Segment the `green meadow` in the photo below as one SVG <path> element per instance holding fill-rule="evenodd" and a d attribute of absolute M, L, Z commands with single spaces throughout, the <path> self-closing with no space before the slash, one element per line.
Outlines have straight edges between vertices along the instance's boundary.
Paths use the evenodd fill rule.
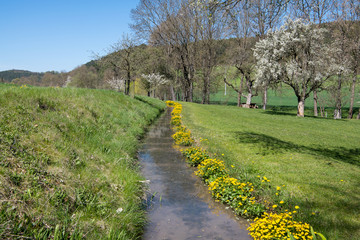
<path fill-rule="evenodd" d="M 0 90 L 0 239 L 136 239 L 140 237 L 145 220 L 141 197 L 144 190 L 136 159 L 136 152 L 139 141 L 146 129 L 165 107 L 163 102 L 145 97 L 137 97 L 133 99 L 120 93 L 103 90 L 21 87 L 1 84 Z"/>
<path fill-rule="evenodd" d="M 310 117 L 300 118 L 296 117 L 296 112 L 271 110 L 250 109 L 238 108 L 234 106 L 204 105 L 189 103 L 183 103 L 183 122 L 192 132 L 198 143 L 219 158 L 225 161 L 231 175 L 244 181 L 249 181 L 257 185 L 262 185 L 260 178 L 265 176 L 271 180 L 269 187 L 257 192 L 259 201 L 270 202 L 269 209 L 273 203 L 284 209 L 293 210 L 297 204 L 300 208 L 296 214 L 296 219 L 311 224 L 315 230 L 322 233 L 329 239 L 360 239 L 360 190 L 359 186 L 360 178 L 360 121 L 354 120 L 334 120 L 327 118 L 318 118 Z M 277 186 L 281 188 L 280 194 L 276 195 Z M 284 204 L 279 203 L 284 200 Z"/>
<path fill-rule="evenodd" d="M 289 86 L 283 86 L 276 90 L 269 89 L 268 94 L 268 100 L 267 109 L 279 111 L 296 113 L 297 109 L 296 108 L 298 103 L 295 95 L 293 91 Z M 236 107 L 238 95 L 234 90 L 227 86 L 226 95 L 225 94 L 224 86 L 220 87 L 219 87 L 217 92 L 212 94 L 210 98 L 212 104 L 231 105 L 235 105 Z M 319 117 L 320 115 L 320 107 L 324 108 L 324 117 L 332 118 L 333 116 L 335 105 L 334 97 L 328 92 L 324 91 L 320 91 L 318 94 L 318 105 Z M 342 114 L 343 118 L 347 118 L 349 108 L 350 100 L 350 90 L 348 87 L 344 87 L 342 94 L 342 103 L 343 107 L 342 110 Z M 310 94 L 305 103 L 305 115 L 312 116 L 314 111 L 313 102 L 313 96 L 314 95 Z M 355 119 L 360 107 L 360 93 L 359 95 L 360 88 L 357 87 L 354 104 L 354 117 Z M 260 93 L 252 98 L 252 102 L 257 104 L 261 109 L 262 105 L 262 93 Z M 242 96 L 242 102 L 245 103 L 246 99 Z M 233 81 L 235 85 L 236 83 Z M 200 101 L 199 99 L 196 100 Z"/>

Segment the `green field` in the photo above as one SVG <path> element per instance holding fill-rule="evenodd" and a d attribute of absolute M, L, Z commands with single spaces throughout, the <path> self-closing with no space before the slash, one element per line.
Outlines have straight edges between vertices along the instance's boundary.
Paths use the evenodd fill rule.
<path fill-rule="evenodd" d="M 299 204 L 300 208 L 297 219 L 310 223 L 316 231 L 321 232 L 329 239 L 360 239 L 360 190 L 359 186 L 360 178 L 360 121 L 354 120 L 336 120 L 310 117 L 300 118 L 296 117 L 296 113 L 274 111 L 265 111 L 258 109 L 245 109 L 232 106 L 204 105 L 189 103 L 183 103 L 183 121 L 197 139 L 203 138 L 200 144 L 209 151 L 225 161 L 233 176 L 245 181 L 249 181 L 259 185 L 259 176 L 265 176 L 271 180 L 271 188 L 258 192 L 260 199 L 269 201 L 274 204 L 285 200 L 284 209 L 292 209 Z M 275 192 L 276 186 L 281 186 L 281 194 L 276 197 Z M 235 168 L 229 166 L 234 164 Z"/>
<path fill-rule="evenodd" d="M 144 133 L 146 128 L 159 114 L 165 106 L 164 102 L 144 97 L 138 97 L 134 99 L 116 92 L 102 90 L 18 87 L 9 85 L 0 84 L 0 239 L 137 239 L 141 234 L 145 219 L 142 204 L 143 187 L 136 159 L 136 152 L 139 140 Z"/>

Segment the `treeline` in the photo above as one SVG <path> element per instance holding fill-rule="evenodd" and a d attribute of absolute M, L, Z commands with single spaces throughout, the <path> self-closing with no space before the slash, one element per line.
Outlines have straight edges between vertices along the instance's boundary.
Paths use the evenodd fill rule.
<path fill-rule="evenodd" d="M 123 35 L 122 39 L 110 47 L 105 56 L 96 56 L 94 60 L 67 73 L 47 73 L 34 85 L 83 87 L 92 88 L 112 88 L 127 94 L 138 93 L 165 99 L 200 102 L 204 104 L 210 103 L 210 94 L 218 91 L 219 86 L 226 84 L 238 93 L 238 107 L 252 107 L 251 101 L 254 96 L 261 96 L 263 110 L 267 105 L 267 93 L 269 89 L 278 89 L 286 85 L 293 91 L 298 100 L 298 116 L 304 116 L 305 99 L 313 98 L 315 117 L 324 112 L 324 100 L 318 92 L 325 92 L 332 99 L 325 104 L 335 107 L 334 118 L 341 118 L 344 98 L 350 96 L 348 117 L 353 118 L 359 71 L 360 61 L 360 0 L 249 0 L 245 1 L 235 0 L 207 0 L 203 1 L 191 0 L 141 0 L 136 8 L 131 11 L 133 35 Z M 25 83 L 27 79 L 20 78 L 17 83 Z"/>
<path fill-rule="evenodd" d="M 348 117 L 352 119 L 356 84 L 358 79 L 360 60 L 360 8 L 358 0 L 250 0 L 246 1 L 234 0 L 215 1 L 173 0 L 141 0 L 136 9 L 132 10 L 133 23 L 131 26 L 136 36 L 150 45 L 163 51 L 161 57 L 166 60 L 161 69 L 155 68 L 149 70 L 165 76 L 169 79 L 170 92 L 181 92 L 181 100 L 193 101 L 195 92 L 201 90 L 201 103 L 209 103 L 212 85 L 220 74 L 226 83 L 238 93 L 238 106 L 249 107 L 253 96 L 261 94 L 263 98 L 263 109 L 267 104 L 267 92 L 269 88 L 277 88 L 282 85 L 287 85 L 293 90 L 298 100 L 298 116 L 304 116 L 304 101 L 312 95 L 314 99 L 314 115 L 318 116 L 319 91 L 327 91 L 333 96 L 335 108 L 334 118 L 342 118 L 341 109 L 343 105 L 344 87 L 351 88 L 350 107 Z M 236 68 L 235 75 L 230 76 L 228 69 Z M 237 85 L 231 80 L 237 77 L 242 80 Z M 246 97 L 246 104 L 242 104 L 242 97 Z M 231 37 L 233 41 L 221 41 Z M 152 60 L 157 58 L 151 55 Z"/>
<path fill-rule="evenodd" d="M 28 71 L 22 70 L 8 70 L 6 71 L 1 71 L 0 74 L 0 82 L 4 83 L 8 83 L 17 78 L 26 77 L 35 76 L 38 82 L 40 80 L 44 73 L 40 73 Z"/>

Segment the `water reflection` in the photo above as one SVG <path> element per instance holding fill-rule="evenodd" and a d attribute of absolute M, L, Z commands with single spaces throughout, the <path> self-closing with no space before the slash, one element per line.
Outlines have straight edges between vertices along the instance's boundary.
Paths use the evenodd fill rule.
<path fill-rule="evenodd" d="M 182 158 L 180 153 L 173 146 L 172 132 L 169 125 L 170 119 L 170 113 L 169 111 L 163 115 L 149 132 L 138 155 L 141 162 L 143 175 L 150 181 L 150 189 L 151 193 L 148 197 L 148 216 L 149 222 L 145 229 L 143 239 L 148 240 L 152 239 L 156 240 L 165 239 L 222 239 L 226 240 L 237 239 L 251 239 L 246 231 L 247 223 L 245 220 L 236 218 L 230 209 L 226 209 L 224 205 L 215 202 L 211 197 L 205 185 L 193 173 L 195 169 L 188 167 Z"/>

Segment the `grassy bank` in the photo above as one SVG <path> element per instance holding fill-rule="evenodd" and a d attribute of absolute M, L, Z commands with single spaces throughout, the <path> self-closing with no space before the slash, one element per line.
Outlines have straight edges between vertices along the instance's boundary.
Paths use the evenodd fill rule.
<path fill-rule="evenodd" d="M 355 120 L 343 120 L 337 121 L 329 119 L 313 118 L 298 118 L 291 114 L 278 114 L 274 111 L 266 111 L 251 109 L 244 109 L 228 106 L 207 106 L 195 104 L 183 103 L 183 122 L 192 132 L 193 136 L 197 137 L 198 141 L 202 138 L 201 145 L 207 148 L 209 152 L 216 153 L 219 158 L 225 161 L 233 176 L 241 180 L 261 184 L 261 180 L 265 175 L 270 181 L 271 187 L 265 189 L 258 193 L 262 197 L 261 201 L 270 201 L 269 208 L 273 205 L 287 209 L 292 209 L 298 205 L 297 219 L 309 223 L 318 231 L 323 233 L 330 239 L 360 239 L 360 223 L 359 219 L 360 207 L 360 191 L 358 187 L 360 180 L 360 151 L 358 143 L 360 142 L 360 122 Z"/>
<path fill-rule="evenodd" d="M 141 233 L 144 219 L 141 203 L 142 185 L 135 157 L 138 140 L 144 133 L 144 129 L 151 123 L 165 106 L 163 102 L 143 97 L 133 99 L 118 93 L 110 91 L 79 89 L 40 88 L 16 87 L 0 84 L 0 223 L 0 239 L 20 239 L 24 238 L 49 239 L 69 239 L 137 239 Z"/>

